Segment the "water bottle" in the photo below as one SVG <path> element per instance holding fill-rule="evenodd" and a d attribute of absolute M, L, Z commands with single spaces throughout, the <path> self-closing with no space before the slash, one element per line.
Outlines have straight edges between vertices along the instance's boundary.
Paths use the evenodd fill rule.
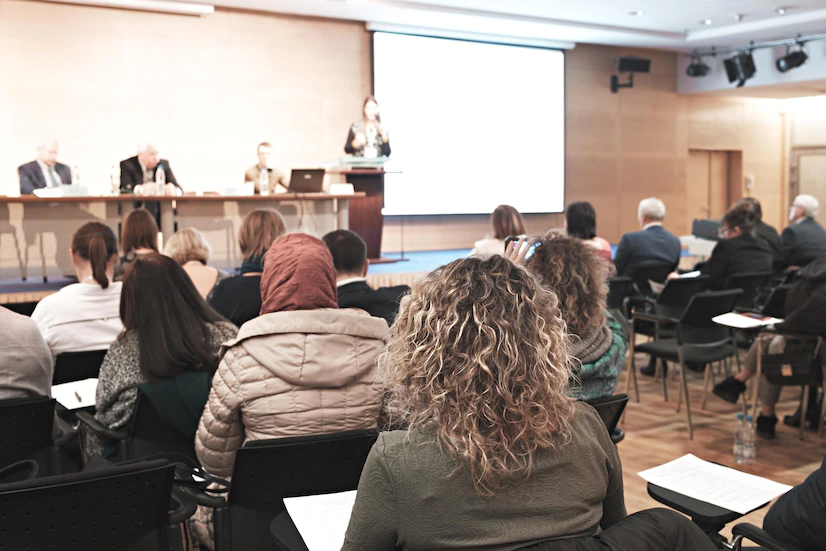
<path fill-rule="evenodd" d="M 744 443 L 743 434 L 745 430 L 744 415 L 741 411 L 739 414 L 738 412 L 734 432 L 734 438 L 733 451 L 736 464 L 744 464 Z"/>
<path fill-rule="evenodd" d="M 72 170 L 72 184 L 78 187 L 81 183 L 80 179 L 80 175 L 78 165 L 73 165 Z"/>
<path fill-rule="evenodd" d="M 269 196 L 269 169 L 265 168 L 261 168 L 259 176 L 259 192 L 261 196 Z"/>
<path fill-rule="evenodd" d="M 111 191 L 112 195 L 120 195 L 120 171 L 118 165 L 112 165 L 110 173 Z"/>
<path fill-rule="evenodd" d="M 159 165 L 156 171 L 155 177 L 156 187 L 156 195 L 165 195 L 165 189 L 166 183 L 165 172 L 162 165 Z"/>
<path fill-rule="evenodd" d="M 745 430 L 743 432 L 743 463 L 747 465 L 753 465 L 755 464 L 757 452 L 756 447 L 756 430 L 753 423 L 753 418 L 749 414 L 746 418 Z"/>

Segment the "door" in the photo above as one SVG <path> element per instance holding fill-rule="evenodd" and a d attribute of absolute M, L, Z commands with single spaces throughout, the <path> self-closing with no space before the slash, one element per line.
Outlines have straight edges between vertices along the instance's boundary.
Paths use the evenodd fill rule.
<path fill-rule="evenodd" d="M 697 150 L 689 150 L 688 173 L 687 213 L 690 220 L 699 219 L 720 219 L 729 207 L 733 199 L 740 199 L 732 197 L 733 185 L 737 179 L 732 177 L 737 173 L 737 169 L 732 162 L 733 153 L 739 156 L 738 152 Z"/>
<path fill-rule="evenodd" d="M 821 204 L 821 209 L 816 219 L 822 225 L 826 225 L 826 147 L 819 148 L 793 149 L 791 185 L 792 192 L 790 202 L 797 194 L 807 194 L 815 196 Z"/>

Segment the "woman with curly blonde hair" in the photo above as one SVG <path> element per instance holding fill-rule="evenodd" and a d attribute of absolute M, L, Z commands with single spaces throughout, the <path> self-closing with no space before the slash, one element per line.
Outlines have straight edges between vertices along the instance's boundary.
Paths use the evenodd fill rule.
<path fill-rule="evenodd" d="M 544 287 L 554 292 L 559 299 L 561 311 L 569 332 L 574 335 L 570 351 L 575 360 L 575 379 L 571 385 L 572 394 L 577 398 L 590 399 L 613 395 L 628 347 L 628 336 L 624 327 L 614 316 L 607 311 L 608 279 L 613 269 L 610 263 L 602 258 L 598 251 L 581 240 L 549 232 L 536 246 L 533 253 L 525 263 L 526 267 L 540 279 Z"/>
<path fill-rule="evenodd" d="M 418 281 L 402 304 L 380 365 L 387 395 L 386 404 L 391 422 L 408 424 L 408 430 L 383 432 L 371 450 L 364 468 L 342 551 L 366 550 L 483 549 L 511 550 L 559 538 L 593 535 L 625 517 L 620 457 L 594 409 L 567 396 L 571 370 L 566 331 L 555 295 L 542 287 L 537 278 L 498 254 L 487 258 L 470 257 L 450 263 Z"/>

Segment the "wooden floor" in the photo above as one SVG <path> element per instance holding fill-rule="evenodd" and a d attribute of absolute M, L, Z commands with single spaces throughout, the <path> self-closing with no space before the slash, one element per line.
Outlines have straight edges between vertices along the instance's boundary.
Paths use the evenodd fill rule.
<path fill-rule="evenodd" d="M 736 466 L 733 460 L 733 430 L 738 408 L 711 395 L 708 399 L 706 412 L 700 409 L 703 375 L 689 371 L 688 378 L 694 428 L 694 439 L 689 441 L 684 406 L 680 413 L 675 412 L 679 379 L 669 374 L 669 402 L 664 403 L 661 382 L 638 374 L 640 389 L 640 403 L 634 402 L 633 387 L 630 393 L 631 399 L 620 427 L 625 430 L 626 438 L 617 445 L 623 465 L 626 504 L 629 514 L 641 510 L 661 506 L 647 495 L 645 482 L 636 473 L 691 453 L 702 459 L 713 461 L 786 484 L 797 485 L 820 465 L 826 452 L 826 438 L 820 440 L 815 432 L 807 431 L 805 441 L 800 442 L 798 430 L 782 425 L 782 415 L 794 413 L 800 397 L 799 389 L 785 388 L 778 409 L 777 437 L 773 440 L 757 439 L 757 463 L 753 466 Z M 748 522 L 761 526 L 768 507 L 743 517 L 742 522 Z M 618 392 L 624 392 L 626 371 L 621 374 Z M 640 355 L 637 362 L 638 368 L 648 362 Z M 722 534 L 730 538 L 730 524 Z"/>

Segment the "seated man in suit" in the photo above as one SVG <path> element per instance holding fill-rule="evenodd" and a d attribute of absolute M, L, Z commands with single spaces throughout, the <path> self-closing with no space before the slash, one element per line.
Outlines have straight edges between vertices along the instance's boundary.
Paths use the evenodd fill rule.
<path fill-rule="evenodd" d="M 168 161 L 164 159 L 160 159 L 158 149 L 151 144 L 145 142 L 138 145 L 137 155 L 120 162 L 120 177 L 121 193 L 133 193 L 136 186 L 156 182 L 156 174 L 159 168 L 163 168 L 166 183 L 171 184 L 180 189 L 180 186 L 175 178 Z"/>
<path fill-rule="evenodd" d="M 261 172 L 268 171 L 268 194 L 283 193 L 287 192 L 286 178 L 283 172 L 273 166 L 273 148 L 271 144 L 267 142 L 263 142 L 258 145 L 257 151 L 259 162 L 255 165 L 249 168 L 245 173 L 245 183 L 250 182 L 254 184 L 254 194 L 260 194 Z"/>
<path fill-rule="evenodd" d="M 814 219 L 819 211 L 819 201 L 812 195 L 798 195 L 794 200 L 791 207 L 789 216 L 790 224 L 782 233 L 780 237 L 780 252 L 779 267 L 798 266 L 804 265 L 815 258 L 826 256 L 826 232 Z"/>
<path fill-rule="evenodd" d="M 681 254 L 681 245 L 678 238 L 663 228 L 662 222 L 666 213 L 665 203 L 654 197 L 642 199 L 638 207 L 638 219 L 642 230 L 625 234 L 621 237 L 614 261 L 618 276 L 626 276 L 630 275 L 634 267 L 645 264 L 672 263 L 676 267 L 679 262 Z"/>
<path fill-rule="evenodd" d="M 760 202 L 756 199 L 752 197 L 745 197 L 738 201 L 751 207 L 757 218 L 756 235 L 757 239 L 768 245 L 772 253 L 773 258 L 777 259 L 780 253 L 779 244 L 779 237 L 776 229 L 762 221 L 762 208 Z"/>
<path fill-rule="evenodd" d="M 405 285 L 373 289 L 367 284 L 365 278 L 369 265 L 366 254 L 366 244 L 360 236 L 349 230 L 336 230 L 325 235 L 322 239 L 332 254 L 334 266 L 337 273 L 338 303 L 340 308 L 357 308 L 367 311 L 371 316 L 384 318 L 391 326 L 397 313 L 401 297 L 411 289 Z"/>
<path fill-rule="evenodd" d="M 69 166 L 57 162 L 58 143 L 52 140 L 37 145 L 37 159 L 18 168 L 21 195 L 32 194 L 34 190 L 51 187 L 58 187 L 62 185 L 72 185 L 72 175 Z"/>

